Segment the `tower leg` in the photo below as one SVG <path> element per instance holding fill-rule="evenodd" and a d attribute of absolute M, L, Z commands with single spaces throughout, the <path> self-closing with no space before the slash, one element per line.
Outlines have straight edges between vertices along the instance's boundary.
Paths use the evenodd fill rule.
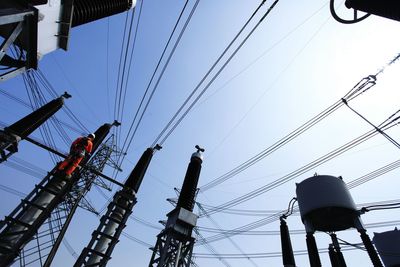
<path fill-rule="evenodd" d="M 334 244 L 329 244 L 329 257 L 331 262 L 331 266 L 334 267 L 340 267 L 340 266 L 337 254 L 333 245 Z"/>
<path fill-rule="evenodd" d="M 341 251 L 341 250 L 336 234 L 332 233 L 333 234 L 330 234 L 332 241 L 335 253 L 337 258 L 338 264 L 339 267 L 347 267 L 345 260 Z"/>
<path fill-rule="evenodd" d="M 310 266 L 313 267 L 321 267 L 321 263 L 320 258 L 318 253 L 318 249 L 316 243 L 313 233 L 307 233 L 306 238 L 307 247 L 309 256 Z"/>
<path fill-rule="evenodd" d="M 383 265 L 367 233 L 365 229 L 358 229 L 359 232 L 362 240 L 370 258 L 372 262 L 374 267 L 383 267 Z"/>
<path fill-rule="evenodd" d="M 288 227 L 286 222 L 283 217 L 282 219 L 281 217 L 280 222 L 281 245 L 282 249 L 282 258 L 284 267 L 296 267 L 293 251 Z"/>

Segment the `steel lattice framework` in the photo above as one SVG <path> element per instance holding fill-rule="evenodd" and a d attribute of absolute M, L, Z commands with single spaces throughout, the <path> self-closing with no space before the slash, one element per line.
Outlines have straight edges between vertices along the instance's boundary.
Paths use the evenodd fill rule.
<path fill-rule="evenodd" d="M 33 263 L 36 266 L 50 266 L 73 217 L 77 208 L 80 207 L 86 209 L 91 212 L 97 213 L 85 196 L 94 185 L 107 189 L 110 187 L 93 171 L 102 172 L 106 165 L 112 164 L 111 158 L 113 153 L 118 153 L 115 149 L 114 140 L 114 136 L 110 136 L 104 144 L 103 143 L 96 153 L 86 165 L 87 168 L 82 169 L 79 174 L 80 176 L 79 182 L 73 186 L 71 192 L 67 194 L 64 200 L 54 209 L 49 218 L 42 226 L 34 238 L 22 251 L 19 258 L 19 266 L 31 266 Z"/>

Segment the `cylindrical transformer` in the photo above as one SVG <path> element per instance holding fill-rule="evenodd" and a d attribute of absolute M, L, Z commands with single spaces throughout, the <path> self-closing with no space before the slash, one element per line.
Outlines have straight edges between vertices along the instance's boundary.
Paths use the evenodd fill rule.
<path fill-rule="evenodd" d="M 399 247 L 400 241 L 400 232 L 396 227 L 395 230 L 379 233 L 374 233 L 373 241 L 383 262 L 386 267 L 400 267 L 400 245 Z"/>
<path fill-rule="evenodd" d="M 400 2 L 395 0 L 346 0 L 345 4 L 347 8 L 351 8 L 368 13 L 376 15 L 395 20 L 400 21 Z"/>
<path fill-rule="evenodd" d="M 117 14 L 128 10 L 136 5 L 136 0 L 74 0 L 74 7 L 72 23 L 72 27 L 78 26 L 86 23 Z"/>
<path fill-rule="evenodd" d="M 300 212 L 303 223 L 306 221 L 316 230 L 323 231 L 339 231 L 354 227 L 354 221 L 359 216 L 354 202 L 348 190 L 346 185 L 341 178 L 325 175 L 318 175 L 307 179 L 296 185 L 296 193 Z"/>

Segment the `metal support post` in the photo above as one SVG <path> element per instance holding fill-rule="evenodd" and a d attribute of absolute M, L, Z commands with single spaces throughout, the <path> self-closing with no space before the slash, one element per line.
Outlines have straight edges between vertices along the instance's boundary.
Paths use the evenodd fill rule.
<path fill-rule="evenodd" d="M 328 249 L 330 261 L 331 261 L 331 266 L 334 267 L 340 267 L 340 266 L 337 254 L 333 245 L 334 244 L 329 244 L 329 249 Z"/>
<path fill-rule="evenodd" d="M 284 218 L 282 216 L 280 219 L 280 231 L 281 237 L 282 257 L 284 267 L 295 267 L 296 265 L 294 256 L 288 227 L 286 222 Z"/>
<path fill-rule="evenodd" d="M 330 235 L 332 240 L 332 244 L 337 258 L 338 266 L 341 267 L 345 267 L 347 266 L 342 252 L 341 251 L 341 250 L 336 234 L 332 233 Z"/>
<path fill-rule="evenodd" d="M 306 238 L 307 247 L 309 256 L 310 266 L 313 267 L 321 267 L 321 263 L 314 235 L 312 234 L 314 233 L 307 233 Z"/>
<path fill-rule="evenodd" d="M 372 262 L 374 267 L 383 267 L 383 265 L 372 243 L 365 229 L 358 229 L 358 231 L 360 234 L 362 240 L 370 258 Z"/>

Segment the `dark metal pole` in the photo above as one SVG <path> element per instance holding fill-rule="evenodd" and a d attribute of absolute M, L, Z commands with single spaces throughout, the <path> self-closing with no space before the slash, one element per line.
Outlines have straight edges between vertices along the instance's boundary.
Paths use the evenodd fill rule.
<path fill-rule="evenodd" d="M 321 263 L 319 255 L 318 250 L 315 239 L 313 233 L 307 233 L 306 238 L 307 247 L 309 256 L 310 266 L 313 267 L 321 267 Z"/>
<path fill-rule="evenodd" d="M 372 262 L 374 267 L 383 267 L 383 265 L 372 243 L 365 229 L 358 229 L 359 232 L 362 240 L 370 258 Z"/>
<path fill-rule="evenodd" d="M 331 237 L 335 252 L 336 256 L 337 256 L 338 266 L 341 267 L 345 267 L 347 266 L 342 252 L 341 251 L 341 250 L 336 234 L 332 233 L 330 235 Z"/>
<path fill-rule="evenodd" d="M 284 218 L 282 216 L 280 219 L 280 228 L 281 240 L 282 254 L 283 266 L 286 267 L 295 267 L 296 265 L 292 247 L 289 230 L 286 222 Z"/>
<path fill-rule="evenodd" d="M 334 267 L 340 267 L 340 266 L 336 252 L 334 247 L 333 244 L 329 244 L 329 257 L 331 262 L 331 266 Z"/>

